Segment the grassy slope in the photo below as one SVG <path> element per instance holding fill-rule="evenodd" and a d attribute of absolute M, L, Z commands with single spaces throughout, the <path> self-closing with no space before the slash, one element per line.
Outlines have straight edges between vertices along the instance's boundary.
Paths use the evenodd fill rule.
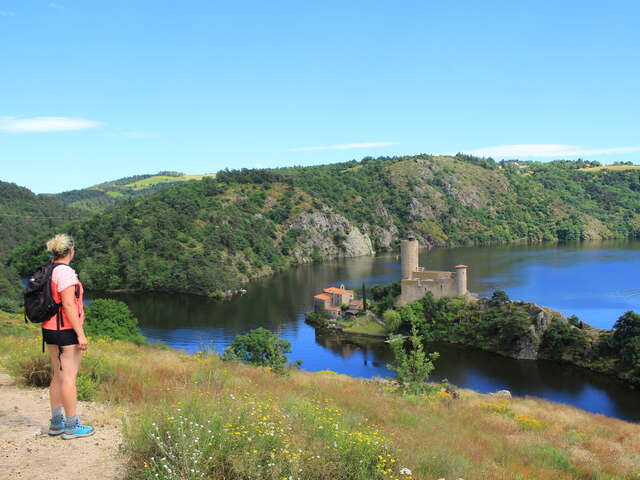
<path fill-rule="evenodd" d="M 258 468 L 262 449 L 284 439 L 293 453 L 285 457 L 275 457 L 274 462 L 294 461 L 308 472 L 308 478 L 356 478 L 359 450 L 341 464 L 346 469 L 332 472 L 330 436 L 319 427 L 329 428 L 335 419 L 340 418 L 333 435 L 343 432 L 341 449 L 357 444 L 370 449 L 371 438 L 382 439 L 393 459 L 392 472 L 374 478 L 405 478 L 428 479 L 444 478 L 485 479 L 640 479 L 640 426 L 584 412 L 575 408 L 534 398 L 517 398 L 503 401 L 462 389 L 460 399 L 454 400 L 444 393 L 421 397 L 403 397 L 393 393 L 390 384 L 329 373 L 293 372 L 289 377 L 279 377 L 264 369 L 221 362 L 216 355 L 188 356 L 172 350 L 160 350 L 119 342 L 98 341 L 92 344 L 83 365 L 102 365 L 103 370 L 114 373 L 100 386 L 97 399 L 120 405 L 128 418 L 126 453 L 129 457 L 131 479 L 153 478 L 151 471 L 155 465 L 149 457 L 154 451 L 145 432 L 156 431 L 152 421 L 162 430 L 174 415 L 187 419 L 207 411 L 229 424 L 228 436 L 237 437 L 239 449 L 220 452 L 215 442 L 202 443 L 212 455 L 225 454 L 225 462 L 236 470 Z M 18 318 L 0 314 L 0 350 L 5 368 L 16 357 L 39 357 L 38 340 L 19 324 Z M 252 429 L 257 425 L 272 425 L 277 433 L 265 444 L 263 432 Z M 170 461 L 184 461 L 187 469 L 191 468 L 183 450 Z M 413 478 L 399 475 L 398 465 L 413 470 Z M 214 478 L 241 478 L 227 471 L 225 475 L 220 471 Z M 249 422 L 237 427 L 238 417 L 247 414 Z M 279 478 L 263 474 L 260 478 Z M 251 421 L 257 410 L 260 416 Z M 279 463 L 268 468 L 278 469 Z"/>
<path fill-rule="evenodd" d="M 209 177 L 215 178 L 215 174 L 200 174 L 198 175 L 182 175 L 177 177 L 164 175 L 153 175 L 147 178 L 127 184 L 125 187 L 137 190 L 143 190 L 152 186 L 169 182 L 181 182 L 195 180 L 201 180 L 202 178 Z"/>
<path fill-rule="evenodd" d="M 51 196 L 71 206 L 94 213 L 99 213 L 118 203 L 134 196 L 153 194 L 164 188 L 181 183 L 210 177 L 215 178 L 216 174 L 200 174 L 188 175 L 176 173 L 167 174 L 147 174 L 124 178 L 99 184 L 82 189 L 56 194 Z"/>
<path fill-rule="evenodd" d="M 590 167 L 582 169 L 582 171 L 591 171 L 593 172 L 605 170 L 618 171 L 632 170 L 636 170 L 640 169 L 640 165 L 602 165 L 604 166 Z"/>

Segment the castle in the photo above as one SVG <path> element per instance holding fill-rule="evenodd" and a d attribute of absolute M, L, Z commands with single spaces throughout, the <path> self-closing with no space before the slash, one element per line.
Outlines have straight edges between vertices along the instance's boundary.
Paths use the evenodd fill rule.
<path fill-rule="evenodd" d="M 402 271 L 401 288 L 401 293 L 396 300 L 396 305 L 400 306 L 408 304 L 425 296 L 427 292 L 431 292 L 436 299 L 445 296 L 467 296 L 467 265 L 458 265 L 455 272 L 426 270 L 419 266 L 419 243 L 413 236 L 401 242 L 401 267 Z"/>

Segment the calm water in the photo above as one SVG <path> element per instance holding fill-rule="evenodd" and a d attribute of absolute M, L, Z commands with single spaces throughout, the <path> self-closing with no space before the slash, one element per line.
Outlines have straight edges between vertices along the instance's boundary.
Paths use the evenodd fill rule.
<path fill-rule="evenodd" d="M 302 266 L 249 285 L 247 294 L 226 302 L 217 302 L 200 297 L 185 295 L 143 294 L 95 295 L 122 299 L 127 302 L 139 319 L 145 336 L 191 352 L 205 346 L 221 352 L 236 335 L 261 325 L 272 330 L 292 343 L 291 360 L 302 360 L 304 369 L 314 371 L 327 369 L 359 377 L 388 376 L 393 375 L 385 366 L 390 360 L 390 352 L 384 342 L 369 339 L 341 340 L 335 336 L 319 334 L 304 322 L 304 312 L 312 309 L 312 297 L 326 285 L 343 285 L 359 289 L 364 281 L 368 285 L 389 283 L 401 278 L 398 256 L 388 255 L 331 261 L 320 264 Z M 640 311 L 640 286 L 636 278 L 640 265 L 640 241 L 586 243 L 573 246 L 520 246 L 438 249 L 421 252 L 421 264 L 431 269 L 451 270 L 458 263 L 469 264 L 469 289 L 480 294 L 489 294 L 495 288 L 505 289 L 511 298 L 531 301 L 553 308 L 567 315 L 575 314 L 590 325 L 610 329 L 621 314 L 632 309 Z M 511 360 L 489 353 L 443 344 L 431 346 L 442 355 L 436 364 L 435 380 L 447 378 L 451 383 L 486 393 L 500 389 L 509 389 L 516 395 L 533 395 L 570 404 L 589 411 L 640 422 L 640 392 L 630 390 L 620 383 L 581 369 L 545 362 Z"/>

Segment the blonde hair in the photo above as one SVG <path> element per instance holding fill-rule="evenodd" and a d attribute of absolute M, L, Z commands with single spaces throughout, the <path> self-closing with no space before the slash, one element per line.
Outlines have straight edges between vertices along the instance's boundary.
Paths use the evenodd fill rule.
<path fill-rule="evenodd" d="M 55 260 L 66 256 L 69 252 L 75 245 L 74 239 L 70 235 L 66 234 L 57 234 L 48 241 L 47 240 L 46 245 L 47 250 L 53 254 Z"/>

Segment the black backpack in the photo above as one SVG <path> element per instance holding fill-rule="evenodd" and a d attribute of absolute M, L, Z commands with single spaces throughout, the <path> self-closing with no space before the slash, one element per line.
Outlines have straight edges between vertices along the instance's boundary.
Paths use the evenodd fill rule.
<path fill-rule="evenodd" d="M 25 317 L 25 322 L 28 320 L 34 323 L 41 323 L 47 321 L 54 315 L 58 315 L 60 322 L 60 311 L 61 303 L 56 303 L 52 297 L 51 286 L 51 279 L 54 268 L 60 265 L 65 265 L 62 263 L 50 262 L 40 267 L 29 279 L 24 295 Z"/>

